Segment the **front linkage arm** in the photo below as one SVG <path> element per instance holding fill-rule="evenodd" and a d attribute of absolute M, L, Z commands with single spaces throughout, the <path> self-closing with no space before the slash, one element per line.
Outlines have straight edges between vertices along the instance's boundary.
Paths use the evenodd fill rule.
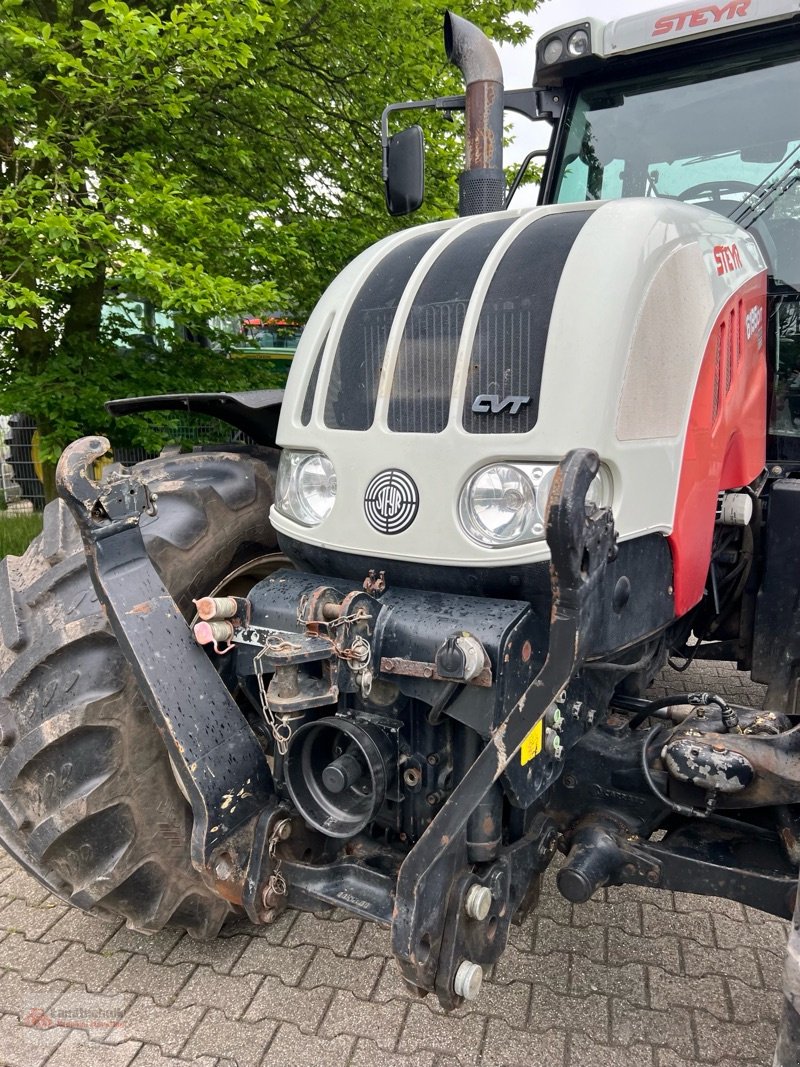
<path fill-rule="evenodd" d="M 75 441 L 63 453 L 56 472 L 57 488 L 77 522 L 83 540 L 92 583 L 165 742 L 176 773 L 192 806 L 191 861 L 213 889 L 239 904 L 247 894 L 243 870 L 237 870 L 234 835 L 250 832 L 246 824 L 264 816 L 272 800 L 271 776 L 258 741 L 210 661 L 195 639 L 147 554 L 140 527 L 141 515 L 155 515 L 157 503 L 137 475 L 115 469 L 101 486 L 90 475 L 92 464 L 109 450 L 109 442 L 100 436 Z"/>
<path fill-rule="evenodd" d="M 542 668 L 501 724 L 493 731 L 490 740 L 405 860 L 399 874 L 392 932 L 393 949 L 407 983 L 426 991 L 436 989 L 441 1001 L 451 1007 L 458 1001 L 452 997 L 452 976 L 444 960 L 443 944 L 450 892 L 458 862 L 459 849 L 470 815 L 505 770 L 525 740 L 569 682 L 582 661 L 582 639 L 608 562 L 616 553 L 614 524 L 610 509 L 594 509 L 587 514 L 585 496 L 599 468 L 598 454 L 582 449 L 567 453 L 557 470 L 549 500 L 546 537 L 551 554 L 552 603 L 548 653 Z M 449 971 L 446 975 L 439 973 L 440 965 Z"/>

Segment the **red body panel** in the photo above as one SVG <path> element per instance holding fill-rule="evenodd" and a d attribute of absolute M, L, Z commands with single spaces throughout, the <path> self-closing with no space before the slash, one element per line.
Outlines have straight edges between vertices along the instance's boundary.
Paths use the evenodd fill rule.
<path fill-rule="evenodd" d="M 698 378 L 690 415 L 681 468 L 673 529 L 668 539 L 673 557 L 675 615 L 682 615 L 702 599 L 709 567 L 718 492 L 743 486 L 755 479 L 764 467 L 766 455 L 767 387 L 766 347 L 766 272 L 741 287 L 726 304 L 711 333 Z"/>

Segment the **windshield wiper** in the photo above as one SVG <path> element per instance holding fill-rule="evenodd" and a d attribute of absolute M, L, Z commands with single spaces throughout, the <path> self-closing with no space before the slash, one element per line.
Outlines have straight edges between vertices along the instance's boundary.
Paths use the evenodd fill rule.
<path fill-rule="evenodd" d="M 735 208 L 729 218 L 747 230 L 790 189 L 800 180 L 800 144 L 792 152 L 788 153 L 742 203 Z"/>

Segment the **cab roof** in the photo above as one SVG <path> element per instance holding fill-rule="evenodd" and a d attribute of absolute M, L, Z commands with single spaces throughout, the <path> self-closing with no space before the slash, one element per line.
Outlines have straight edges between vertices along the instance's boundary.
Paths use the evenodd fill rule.
<path fill-rule="evenodd" d="M 800 2 L 796 0 L 719 0 L 715 3 L 682 2 L 678 2 L 608 21 L 592 17 L 559 26 L 543 35 L 537 46 L 535 86 L 542 87 L 560 84 L 567 79 L 612 58 L 648 51 L 691 40 L 722 35 L 741 29 L 757 28 L 775 22 L 786 22 L 800 17 Z M 569 40 L 580 29 L 589 36 L 589 47 L 579 55 L 569 55 Z M 563 46 L 562 55 L 554 62 L 545 60 L 545 50 L 558 39 Z"/>

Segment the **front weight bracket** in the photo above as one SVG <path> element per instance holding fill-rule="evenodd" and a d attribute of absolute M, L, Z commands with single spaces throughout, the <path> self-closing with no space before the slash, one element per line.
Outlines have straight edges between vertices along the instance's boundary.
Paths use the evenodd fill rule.
<path fill-rule="evenodd" d="M 56 471 L 56 488 L 76 520 L 81 534 L 92 583 L 169 753 L 172 765 L 192 808 L 191 862 L 211 888 L 239 904 L 242 885 L 239 844 L 246 851 L 249 835 L 246 826 L 269 804 L 273 793 L 271 775 L 262 750 L 254 734 L 205 652 L 201 649 L 147 554 L 139 523 L 146 516 L 155 521 L 157 500 L 139 476 L 123 468 L 112 469 L 101 484 L 91 476 L 93 464 L 109 450 L 109 441 L 102 437 L 87 437 L 72 444 L 63 452 Z"/>

